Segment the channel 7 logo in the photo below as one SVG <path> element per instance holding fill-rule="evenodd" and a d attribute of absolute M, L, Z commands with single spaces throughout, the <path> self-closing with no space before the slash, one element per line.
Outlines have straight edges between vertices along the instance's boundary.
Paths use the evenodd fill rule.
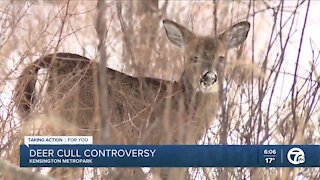
<path fill-rule="evenodd" d="M 299 148 L 295 147 L 296 148 L 292 148 L 288 151 L 287 156 L 287 158 L 290 163 L 294 165 L 303 164 L 305 161 L 305 154 L 303 150 Z"/>

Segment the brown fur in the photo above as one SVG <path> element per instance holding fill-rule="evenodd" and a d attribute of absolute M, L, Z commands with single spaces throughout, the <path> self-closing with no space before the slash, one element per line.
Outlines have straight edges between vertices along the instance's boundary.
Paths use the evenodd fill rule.
<path fill-rule="evenodd" d="M 183 84 L 176 82 L 171 82 L 158 79 L 148 78 L 135 78 L 108 68 L 106 69 L 107 85 L 109 93 L 108 100 L 108 105 L 110 109 L 112 128 L 115 134 L 112 134 L 110 141 L 114 143 L 131 143 L 129 144 L 144 143 L 156 144 L 163 143 L 174 143 L 179 141 L 175 140 L 166 142 L 165 138 L 159 134 L 168 134 L 165 132 L 154 133 L 166 128 L 164 122 L 159 121 L 165 116 L 165 110 L 169 111 L 170 115 L 166 115 L 170 120 L 167 131 L 173 133 L 177 132 L 181 129 L 186 132 L 190 131 L 198 135 L 196 139 L 200 137 L 205 127 L 209 124 L 209 118 L 212 118 L 214 113 L 217 108 L 217 98 L 211 94 L 191 93 L 186 93 Z M 50 100 L 50 111 L 68 121 L 74 121 L 80 128 L 88 128 L 97 114 L 95 109 L 97 101 L 94 88 L 99 85 L 94 83 L 94 79 L 98 78 L 96 71 L 99 64 L 77 55 L 65 53 L 58 53 L 54 55 L 49 55 L 36 61 L 24 70 L 18 81 L 15 92 L 15 100 L 19 114 L 23 116 L 31 112 L 34 101 L 34 90 L 37 75 L 36 74 L 40 68 L 48 68 L 49 73 L 48 84 L 46 95 Z M 142 133 L 150 131 L 148 137 L 144 137 Z M 186 140 L 179 139 L 180 143 L 185 143 Z M 197 133 L 192 130 L 197 129 L 201 132 Z M 190 102 L 193 97 L 196 102 Z M 51 62 L 57 64 L 53 67 Z M 178 119 L 183 119 L 182 123 Z M 157 134 L 158 137 L 152 137 Z M 186 112 L 194 112 L 191 114 Z M 156 122 L 158 124 L 153 127 Z"/>

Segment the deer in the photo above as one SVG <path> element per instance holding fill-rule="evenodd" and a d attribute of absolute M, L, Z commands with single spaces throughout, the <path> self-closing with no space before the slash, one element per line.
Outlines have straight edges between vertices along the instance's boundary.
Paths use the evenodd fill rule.
<path fill-rule="evenodd" d="M 203 36 L 197 35 L 187 28 L 169 19 L 165 19 L 162 24 L 168 40 L 182 52 L 184 60 L 183 72 L 180 79 L 176 81 L 169 81 L 161 79 L 145 77 L 134 77 L 106 67 L 106 76 L 108 112 L 109 119 L 99 120 L 100 102 L 105 100 L 99 98 L 99 80 L 98 71 L 99 63 L 77 54 L 65 53 L 56 53 L 43 56 L 26 67 L 18 79 L 14 92 L 14 100 L 18 114 L 26 119 L 30 119 L 37 100 L 35 89 L 38 71 L 42 69 L 47 69 L 47 85 L 43 104 L 47 113 L 56 115 L 65 122 L 64 128 L 73 126 L 77 128 L 77 133 L 83 135 L 82 130 L 95 130 L 99 121 L 107 121 L 110 128 L 110 137 L 107 143 L 114 144 L 196 144 L 208 129 L 219 108 L 219 92 L 223 75 L 222 64 L 226 62 L 227 51 L 240 45 L 246 40 L 251 25 L 247 20 L 236 23 L 217 36 Z"/>

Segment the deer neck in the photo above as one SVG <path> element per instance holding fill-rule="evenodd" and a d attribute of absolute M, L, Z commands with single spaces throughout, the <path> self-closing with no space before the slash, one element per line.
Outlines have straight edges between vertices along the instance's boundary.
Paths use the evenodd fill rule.
<path fill-rule="evenodd" d="M 188 106 L 192 107 L 196 106 L 199 98 L 199 96 L 201 93 L 196 91 L 196 90 L 187 77 L 184 71 L 181 76 L 180 81 L 182 88 L 184 96 L 185 104 Z"/>

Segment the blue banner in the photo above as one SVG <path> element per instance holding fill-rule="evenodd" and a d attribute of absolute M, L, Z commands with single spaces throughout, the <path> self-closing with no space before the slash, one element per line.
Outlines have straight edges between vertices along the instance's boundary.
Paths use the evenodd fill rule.
<path fill-rule="evenodd" d="M 25 145 L 20 145 L 20 166 L 23 167 L 320 167 L 320 145 L 29 145 L 29 147 Z"/>

